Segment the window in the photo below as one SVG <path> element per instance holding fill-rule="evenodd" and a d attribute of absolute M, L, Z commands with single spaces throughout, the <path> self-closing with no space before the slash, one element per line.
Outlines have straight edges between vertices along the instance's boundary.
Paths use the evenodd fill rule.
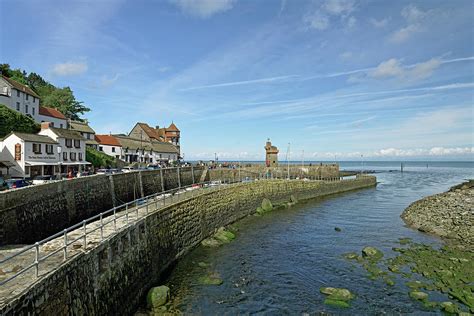
<path fill-rule="evenodd" d="M 36 108 L 32 107 L 32 114 L 35 115 L 35 109 Z"/>
<path fill-rule="evenodd" d="M 33 152 L 36 154 L 41 154 L 41 144 L 34 143 L 32 144 L 33 146 Z"/>
<path fill-rule="evenodd" d="M 46 149 L 46 153 L 48 154 L 52 154 L 54 153 L 53 150 L 53 145 L 51 144 L 47 144 L 45 145 Z"/>
<path fill-rule="evenodd" d="M 28 114 L 28 104 L 25 104 L 25 113 Z"/>
<path fill-rule="evenodd" d="M 74 147 L 76 148 L 80 148 L 81 147 L 80 144 L 80 140 L 75 139 L 74 142 Z"/>
<path fill-rule="evenodd" d="M 91 134 L 87 133 L 87 139 L 91 139 Z"/>
<path fill-rule="evenodd" d="M 49 123 L 51 124 L 51 127 L 54 127 L 54 122 Z"/>
<path fill-rule="evenodd" d="M 20 97 L 20 92 L 21 91 L 17 90 L 17 97 Z"/>
<path fill-rule="evenodd" d="M 75 161 L 76 159 L 76 153 L 72 152 L 70 152 L 70 159 L 71 161 Z"/>
<path fill-rule="evenodd" d="M 33 97 L 33 103 L 35 103 L 36 99 L 37 98 Z"/>
<path fill-rule="evenodd" d="M 72 139 L 67 139 L 65 140 L 66 146 L 66 147 L 71 148 L 72 148 Z"/>
<path fill-rule="evenodd" d="M 115 147 L 112 147 L 111 150 L 113 152 L 115 152 Z"/>
<path fill-rule="evenodd" d="M 29 100 L 29 95 L 25 93 L 26 99 L 27 100 Z"/>
<path fill-rule="evenodd" d="M 60 127 L 61 128 L 63 128 L 63 124 L 61 122 Z"/>
<path fill-rule="evenodd" d="M 120 156 L 118 155 L 115 156 L 118 160 Z"/>
<path fill-rule="evenodd" d="M 78 153 L 78 160 L 80 161 L 84 160 L 83 159 L 82 153 Z"/>
<path fill-rule="evenodd" d="M 18 102 L 16 102 L 16 110 L 19 111 L 20 111 L 20 103 Z"/>
<path fill-rule="evenodd" d="M 68 160 L 68 153 L 67 152 L 63 152 L 63 160 L 66 161 Z"/>
<path fill-rule="evenodd" d="M 103 151 L 103 147 L 101 146 L 99 146 L 99 151 Z"/>

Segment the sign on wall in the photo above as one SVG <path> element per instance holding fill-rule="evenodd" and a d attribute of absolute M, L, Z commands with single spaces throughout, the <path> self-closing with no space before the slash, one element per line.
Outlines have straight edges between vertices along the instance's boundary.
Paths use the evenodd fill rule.
<path fill-rule="evenodd" d="M 15 160 L 17 161 L 21 160 L 21 144 L 17 143 L 16 145 L 15 143 Z"/>

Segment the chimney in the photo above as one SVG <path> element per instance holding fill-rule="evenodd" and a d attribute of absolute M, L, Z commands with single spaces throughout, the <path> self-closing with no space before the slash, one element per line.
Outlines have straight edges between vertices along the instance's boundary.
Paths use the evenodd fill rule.
<path fill-rule="evenodd" d="M 159 128 L 159 125 L 156 125 L 156 129 L 159 130 L 160 126 Z"/>
<path fill-rule="evenodd" d="M 52 123 L 50 122 L 42 122 L 41 125 L 41 130 L 48 129 L 52 126 Z"/>

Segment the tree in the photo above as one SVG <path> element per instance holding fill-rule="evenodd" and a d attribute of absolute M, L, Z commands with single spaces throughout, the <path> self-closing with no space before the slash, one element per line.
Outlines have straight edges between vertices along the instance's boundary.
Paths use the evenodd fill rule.
<path fill-rule="evenodd" d="M 91 110 L 81 102 L 77 101 L 74 96 L 72 90 L 68 87 L 63 88 L 54 90 L 49 94 L 42 99 L 42 104 L 55 108 L 62 112 L 65 116 L 73 120 L 77 120 L 82 121 L 79 115 Z"/>

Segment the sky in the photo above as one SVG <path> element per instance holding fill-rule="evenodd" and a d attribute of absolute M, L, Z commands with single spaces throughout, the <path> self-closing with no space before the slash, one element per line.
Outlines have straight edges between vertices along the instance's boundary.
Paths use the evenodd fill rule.
<path fill-rule="evenodd" d="M 0 0 L 0 11 L 5 12 L 0 21 L 0 62 L 39 74 L 57 86 L 70 86 L 78 99 L 92 109 L 85 116 L 97 133 L 128 133 L 137 122 L 145 122 L 152 126 L 167 126 L 173 121 L 181 131 L 181 151 L 187 160 L 214 158 L 216 152 L 219 159 L 264 160 L 264 146 L 268 137 L 280 150 L 280 159 L 285 160 L 290 146 L 290 160 L 356 160 L 360 159 L 397 160 L 474 160 L 474 2 L 469 0 L 437 1 L 327 0 L 323 1 L 285 0 L 176 0 L 164 1 L 140 0 L 128 1 L 98 0 L 92 1 Z"/>

